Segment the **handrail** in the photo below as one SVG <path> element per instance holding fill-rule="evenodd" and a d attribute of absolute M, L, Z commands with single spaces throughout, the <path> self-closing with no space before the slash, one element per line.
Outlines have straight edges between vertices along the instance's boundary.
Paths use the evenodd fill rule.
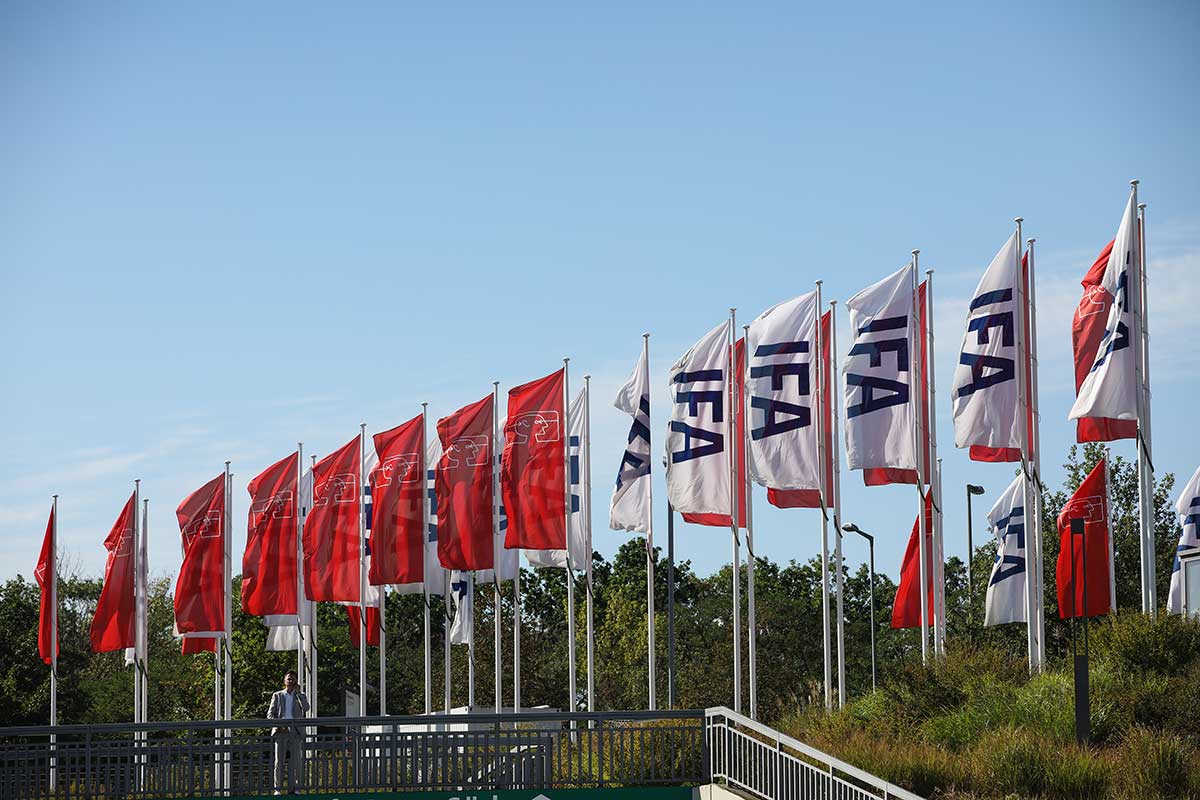
<path fill-rule="evenodd" d="M 738 725 L 768 739 L 778 748 L 782 746 L 792 749 L 813 760 L 847 775 L 867 785 L 884 792 L 886 797 L 893 797 L 899 800 L 925 800 L 918 795 L 900 787 L 778 731 L 722 706 L 718 706 L 705 709 L 706 724 L 711 724 L 714 718 L 721 717 L 734 722 Z"/>

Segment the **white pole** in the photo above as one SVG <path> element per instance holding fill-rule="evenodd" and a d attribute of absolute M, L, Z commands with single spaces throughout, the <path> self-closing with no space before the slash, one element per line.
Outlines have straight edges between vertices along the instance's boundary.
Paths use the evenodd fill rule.
<path fill-rule="evenodd" d="M 474 602 L 475 584 L 474 572 L 468 572 L 468 588 L 466 600 L 470 605 L 470 613 L 466 616 L 469 621 L 468 630 L 468 701 L 467 708 L 468 712 L 473 712 L 475 708 L 475 635 Z"/>
<path fill-rule="evenodd" d="M 1043 527 L 1044 505 L 1041 481 L 1041 455 L 1038 342 L 1034 246 L 1036 239 L 1031 238 L 1027 240 L 1028 250 L 1028 276 L 1027 285 L 1028 297 L 1030 374 L 1029 397 L 1032 416 L 1031 441 L 1033 472 L 1034 510 L 1034 528 L 1032 532 L 1027 531 L 1026 541 L 1027 549 L 1032 541 L 1032 560 L 1027 553 L 1027 577 L 1032 574 L 1037 611 L 1037 627 L 1036 634 L 1039 664 L 1045 664 L 1045 607 L 1044 598 Z"/>
<path fill-rule="evenodd" d="M 824 411 L 825 402 L 823 382 L 819 376 L 815 381 L 814 402 L 818 452 L 818 461 L 821 471 L 819 478 L 820 524 L 821 528 L 822 628 L 824 696 L 827 712 L 833 709 L 832 672 L 832 651 L 830 635 L 831 624 L 828 525 L 828 510 L 829 500 L 825 483 L 824 465 L 827 457 L 825 452 Z M 822 304 L 822 280 L 816 280 L 815 285 L 817 320 L 814 342 L 818 360 L 823 351 L 820 312 Z M 838 443 L 832 442 L 832 446 L 836 447 Z"/>
<path fill-rule="evenodd" d="M 51 537 L 51 549 L 48 579 L 52 612 L 51 617 L 51 680 L 50 723 L 52 727 L 58 726 L 57 701 L 58 609 L 57 590 L 57 555 L 58 525 L 57 494 L 53 495 Z M 57 786 L 57 733 L 51 733 L 50 742 L 52 755 L 50 762 L 50 791 L 55 793 Z"/>
<path fill-rule="evenodd" d="M 451 689 L 452 684 L 451 667 L 451 651 L 450 632 L 452 621 L 450 614 L 451 595 L 450 578 L 450 571 L 443 568 L 443 603 L 444 607 L 443 624 L 443 645 L 444 671 L 443 678 L 443 705 L 445 714 L 450 715 L 452 698 Z"/>
<path fill-rule="evenodd" d="M 379 623 L 380 629 L 379 642 L 379 712 L 381 716 L 387 716 L 387 707 L 386 703 L 387 693 L 387 661 L 386 656 L 387 650 L 386 627 L 386 597 L 389 585 L 385 584 L 379 586 Z"/>
<path fill-rule="evenodd" d="M 743 407 L 745 420 L 741 432 L 741 440 L 747 463 L 741 486 L 745 498 L 746 518 L 747 580 L 748 626 L 749 689 L 749 710 L 751 719 L 757 719 L 757 651 L 755 585 L 755 556 L 753 538 L 752 485 L 750 478 L 749 460 L 750 456 L 750 425 L 748 419 L 750 413 L 749 392 L 749 383 L 744 378 L 740 401 Z M 749 335 L 749 325 L 743 325 L 744 354 L 743 363 L 745 376 L 749 375 L 750 366 Z"/>
<path fill-rule="evenodd" d="M 358 715 L 364 718 L 367 714 L 367 656 L 366 652 L 368 631 L 367 618 L 367 609 L 365 597 L 367 580 L 367 575 L 365 558 L 366 550 L 365 505 L 362 501 L 362 489 L 364 485 L 363 457 L 364 453 L 365 423 L 360 423 L 359 449 L 357 454 L 359 470 L 359 490 L 358 494 L 359 516 L 359 573 L 360 589 L 358 601 L 359 607 L 359 671 L 360 685 Z M 316 477 L 314 473 L 314 490 Z"/>
<path fill-rule="evenodd" d="M 305 680 L 310 701 L 310 717 L 319 717 L 318 700 L 319 654 L 317 645 L 318 627 L 317 615 L 318 605 L 316 601 L 307 601 L 306 592 L 302 592 L 298 610 L 307 607 L 310 617 L 308 623 L 304 628 L 302 639 L 307 676 Z M 310 482 L 308 497 L 301 497 L 302 512 L 301 517 L 301 530 L 312 507 L 313 501 L 314 482 Z M 315 469 L 317 458 L 314 453 L 310 458 L 315 482 Z M 297 570 L 302 572 L 302 564 Z M 315 729 L 309 728 L 310 733 Z"/>
<path fill-rule="evenodd" d="M 139 642 L 139 627 L 137 609 L 139 602 L 139 552 L 140 526 L 139 522 L 140 490 L 140 479 L 135 479 L 135 485 L 132 526 L 132 544 L 134 563 L 134 575 L 135 623 L 133 655 L 134 679 L 134 697 L 133 720 L 134 724 L 142 722 L 140 657 Z M 135 735 L 135 740 L 140 740 L 140 733 Z"/>
<path fill-rule="evenodd" d="M 306 667 L 305 650 L 306 638 L 303 621 L 303 612 L 305 599 L 303 573 L 303 529 L 305 508 L 301 492 L 303 473 L 303 443 L 299 441 L 297 453 L 296 492 L 296 592 L 296 605 L 298 638 L 297 643 L 297 676 L 300 687 L 310 698 L 314 696 L 312 692 Z"/>
<path fill-rule="evenodd" d="M 140 695 L 141 723 L 148 722 L 148 663 L 146 617 L 148 602 L 147 572 L 146 568 L 148 557 L 147 547 L 148 531 L 148 499 L 143 499 L 142 529 L 138 544 L 138 558 L 136 572 L 136 582 L 140 587 L 137 597 L 141 599 L 136 605 L 136 629 L 135 668 L 140 675 Z M 146 757 L 144 752 L 138 756 L 138 788 L 144 786 Z M 147 733 L 143 731 L 138 735 L 144 749 L 147 739 Z"/>
<path fill-rule="evenodd" d="M 575 607 L 574 566 L 572 562 L 570 544 L 571 500 L 571 474 L 569 424 L 571 404 L 569 380 L 569 358 L 563 358 L 563 400 L 564 416 L 567 421 L 565 428 L 568 432 L 564 454 L 564 520 L 566 567 L 568 663 L 568 698 L 565 711 L 572 712 L 576 711 L 577 689 L 576 638 Z"/>
<path fill-rule="evenodd" d="M 224 616 L 224 637 L 221 642 L 223 658 L 223 718 L 227 721 L 232 719 L 232 535 L 233 528 L 232 507 L 233 484 L 229 461 L 225 461 L 225 520 L 223 550 Z M 221 786 L 225 790 L 229 789 L 231 764 L 227 754 L 231 731 L 227 727 L 222 734 L 226 747 L 221 756 L 223 763 Z"/>
<path fill-rule="evenodd" d="M 1018 424 L 1023 486 L 1023 499 L 1026 554 L 1026 588 L 1025 597 L 1027 624 L 1028 667 L 1031 673 L 1040 670 L 1039 649 L 1037 638 L 1037 581 L 1034 567 L 1036 558 L 1032 538 L 1035 515 L 1034 511 L 1035 499 L 1031 469 L 1031 432 L 1026 424 Z M 1030 361 L 1030 345 L 1026 338 L 1024 318 L 1016 325 L 1017 363 L 1018 414 L 1025 416 L 1030 408 L 1030 388 L 1025 367 Z M 1018 301 L 1015 305 L 1021 309 L 1028 309 L 1028 289 L 1025 282 L 1019 280 L 1017 289 Z M 1017 242 L 1021 242 L 1023 217 L 1015 217 Z"/>
<path fill-rule="evenodd" d="M 933 269 L 927 269 L 926 274 L 925 328 L 926 333 L 925 354 L 928 374 L 927 383 L 927 403 L 929 424 L 928 437 L 929 461 L 933 474 L 930 482 L 933 495 L 932 534 L 933 552 L 934 604 L 935 620 L 933 632 L 935 655 L 945 656 L 946 613 L 945 600 L 945 586 L 942 521 L 941 473 L 938 464 L 937 441 L 935 361 L 933 277 Z"/>
<path fill-rule="evenodd" d="M 593 608 L 591 501 L 590 405 L 590 375 L 585 375 L 584 416 L 584 430 L 581 445 L 581 481 L 582 485 L 581 498 L 581 512 L 587 546 L 587 561 L 585 565 L 586 595 L 586 650 L 587 672 L 587 708 L 589 713 L 594 711 L 594 695 L 595 691 L 594 670 L 594 631 Z"/>
<path fill-rule="evenodd" d="M 501 651 L 502 643 L 501 558 L 501 545 L 499 527 L 500 486 L 499 481 L 500 445 L 499 422 L 499 403 L 498 380 L 493 385 L 493 425 L 491 455 L 493 502 L 493 565 L 494 629 L 494 687 L 495 691 L 494 704 L 496 714 L 500 714 L 502 710 L 503 693 Z"/>
<path fill-rule="evenodd" d="M 930 622 L 928 616 L 928 601 L 930 581 L 927 547 L 926 494 L 924 468 L 924 455 L 927 451 L 926 442 L 922 440 L 924 408 L 924 398 L 922 388 L 925 384 L 924 380 L 921 355 L 920 312 L 919 287 L 917 277 L 919 257 L 919 250 L 913 249 L 912 262 L 913 324 L 911 330 L 913 345 L 910 350 L 913 367 L 910 373 L 915 381 L 911 393 L 914 403 L 914 441 L 915 469 L 917 477 L 918 507 L 918 538 L 920 606 L 920 620 L 922 663 L 928 664 L 929 648 Z"/>
<path fill-rule="evenodd" d="M 1110 603 L 1110 611 L 1115 614 L 1117 609 L 1115 575 L 1115 551 L 1113 537 L 1114 530 L 1112 500 L 1110 451 L 1106 445 L 1104 453 L 1105 465 L 1105 506 L 1107 511 L 1106 515 L 1108 555 Z"/>
<path fill-rule="evenodd" d="M 422 402 L 422 420 L 420 452 L 418 462 L 420 466 L 418 474 L 421 484 L 421 493 L 422 521 L 421 532 L 423 615 L 423 628 L 424 646 L 423 661 L 424 683 L 424 713 L 429 716 L 432 712 L 432 685 L 431 618 L 430 590 L 425 563 L 430 523 L 428 489 L 428 473 L 430 466 L 426 463 L 428 450 L 427 435 L 427 402 Z M 444 596 L 447 603 L 450 597 Z"/>
<path fill-rule="evenodd" d="M 729 429 L 730 433 L 728 438 L 729 448 L 728 456 L 730 481 L 730 511 L 732 554 L 732 595 L 734 712 L 741 713 L 742 708 L 742 626 L 740 589 L 741 557 L 740 552 L 737 453 L 737 438 L 739 431 L 737 423 L 738 393 L 736 389 L 736 365 L 734 360 L 736 340 L 736 308 L 730 308 L 728 368 L 728 381 L 727 388 Z"/>
<path fill-rule="evenodd" d="M 842 524 L 840 487 L 839 412 L 839 402 L 834 379 L 837 364 L 835 301 L 830 301 L 830 354 L 828 362 L 830 385 L 831 434 L 830 439 L 832 452 L 826 455 L 833 465 L 833 518 L 835 534 L 835 563 L 837 586 L 837 619 L 839 708 L 844 707 L 846 699 L 844 607 L 843 601 L 844 589 L 843 575 Z M 815 379 L 823 385 L 825 366 L 818 350 L 818 363 L 822 365 Z M 818 327 L 821 323 L 820 306 L 818 306 Z M 824 470 L 824 460 L 819 467 Z"/>
<path fill-rule="evenodd" d="M 1137 349 L 1135 357 L 1138 406 L 1138 451 L 1139 497 L 1142 549 L 1144 610 L 1153 617 L 1157 614 L 1157 604 L 1154 523 L 1154 488 L 1151 425 L 1151 404 L 1147 288 L 1145 245 L 1145 205 L 1137 202 L 1138 180 L 1131 182 L 1134 203 L 1138 210 L 1138 282 L 1135 293 L 1135 341 Z"/>
<path fill-rule="evenodd" d="M 653 538 L 653 515 L 652 485 L 647 481 L 648 509 L 648 518 L 646 542 L 647 574 L 647 624 L 648 666 L 648 709 L 652 711 L 656 710 L 656 683 L 655 608 L 654 580 L 655 566 Z M 643 336 L 643 350 L 647 376 L 646 385 L 649 386 L 648 375 L 648 341 L 650 334 L 646 332 Z"/>

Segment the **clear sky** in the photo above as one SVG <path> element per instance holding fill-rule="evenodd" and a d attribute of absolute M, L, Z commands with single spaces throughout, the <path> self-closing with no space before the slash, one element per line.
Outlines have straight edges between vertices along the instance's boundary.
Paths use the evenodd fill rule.
<path fill-rule="evenodd" d="M 662 450 L 666 368 L 735 305 L 741 322 L 824 279 L 825 297 L 842 300 L 900 266 L 915 246 L 935 270 L 939 439 L 945 467 L 947 553 L 965 553 L 964 481 L 987 486 L 975 525 L 1013 474 L 1010 466 L 973 464 L 953 448 L 948 389 L 968 296 L 1019 214 L 1038 243 L 1044 464 L 1053 486 L 1072 436 L 1069 320 L 1084 272 L 1116 230 L 1132 177 L 1147 201 L 1156 467 L 1186 480 L 1200 460 L 1194 401 L 1200 389 L 1200 288 L 1200 6 L 1193 2 L 1006 4 L 552 4 L 6 3 L 0 6 L 0 266 L 5 354 L 0 372 L 0 577 L 32 574 L 52 493 L 61 494 L 61 546 L 75 567 L 100 574 L 104 537 L 138 477 L 150 502 L 152 572 L 175 573 L 180 553 L 174 506 L 232 459 L 235 476 L 235 553 L 245 545 L 246 480 L 296 446 L 323 455 L 356 434 L 360 420 L 377 432 L 416 415 L 425 400 L 436 418 L 486 394 L 550 372 L 569 354 L 574 377 L 593 375 L 594 545 L 610 556 L 625 536 L 606 530 L 608 500 L 629 420 L 610 405 L 650 331 L 655 455 Z M 863 488 L 857 474 L 843 474 L 844 517 L 879 535 L 878 567 L 895 576 L 917 503 L 912 487 Z M 761 490 L 755 503 L 759 553 L 781 561 L 819 552 L 817 512 L 768 510 Z M 729 559 L 728 531 L 678 526 L 677 551 L 705 574 Z M 655 491 L 660 535 L 666 528 L 661 469 Z M 848 542 L 847 558 L 865 560 L 862 542 Z"/>

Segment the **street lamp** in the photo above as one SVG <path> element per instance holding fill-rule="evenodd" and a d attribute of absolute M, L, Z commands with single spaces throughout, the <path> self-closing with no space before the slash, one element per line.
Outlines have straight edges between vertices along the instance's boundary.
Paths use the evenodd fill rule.
<path fill-rule="evenodd" d="M 843 525 L 842 530 L 852 533 L 856 533 L 865 538 L 869 544 L 869 558 L 870 580 L 869 592 L 870 598 L 870 628 L 871 656 L 872 690 L 876 690 L 876 653 L 875 630 L 875 581 L 874 558 L 874 539 L 872 535 L 860 529 L 857 525 L 852 523 Z"/>
<path fill-rule="evenodd" d="M 973 603 L 973 587 L 972 572 L 973 550 L 972 513 L 971 509 L 972 505 L 972 495 L 982 495 L 985 491 L 984 487 L 968 483 L 966 484 L 967 496 L 968 547 L 967 562 L 968 592 L 968 597 L 969 603 Z"/>

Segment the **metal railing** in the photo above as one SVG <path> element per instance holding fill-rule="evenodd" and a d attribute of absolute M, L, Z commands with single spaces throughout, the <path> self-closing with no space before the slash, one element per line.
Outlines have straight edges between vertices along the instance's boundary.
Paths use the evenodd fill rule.
<path fill-rule="evenodd" d="M 304 792 L 506 789 L 545 789 L 579 787 L 699 785 L 708 781 L 704 711 L 567 713 L 527 711 L 519 715 L 465 714 L 423 716 L 307 719 L 300 729 L 302 742 L 297 788 Z M 0 798 L 152 798 L 270 795 L 274 789 L 271 720 L 0 728 Z"/>
<path fill-rule="evenodd" d="M 709 760 L 709 777 L 712 782 L 723 781 L 730 787 L 770 800 L 922 800 L 919 796 L 723 707 L 705 710 L 705 727 Z"/>

